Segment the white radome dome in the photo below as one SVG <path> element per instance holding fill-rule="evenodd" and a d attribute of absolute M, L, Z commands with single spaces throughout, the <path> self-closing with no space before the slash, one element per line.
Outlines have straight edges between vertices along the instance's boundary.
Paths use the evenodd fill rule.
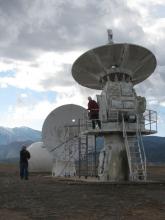
<path fill-rule="evenodd" d="M 29 160 L 29 171 L 34 172 L 51 172 L 52 170 L 53 159 L 52 156 L 44 145 L 43 142 L 36 142 L 32 144 L 26 149 L 30 152 L 31 158 Z"/>

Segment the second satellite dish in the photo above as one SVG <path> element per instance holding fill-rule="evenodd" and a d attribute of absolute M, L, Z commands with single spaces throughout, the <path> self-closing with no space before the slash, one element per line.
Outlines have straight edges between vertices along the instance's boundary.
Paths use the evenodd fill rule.
<path fill-rule="evenodd" d="M 44 144 L 47 148 L 49 151 L 53 151 L 61 145 L 65 144 L 66 139 L 71 139 L 77 136 L 78 134 L 78 126 L 79 120 L 83 120 L 86 110 L 82 107 L 77 105 L 71 104 L 67 104 L 69 105 L 64 105 L 57 108 L 50 113 L 45 120 L 42 129 L 42 137 Z M 68 135 L 71 137 L 66 137 L 66 135 Z M 68 131 L 69 128 L 69 133 Z"/>

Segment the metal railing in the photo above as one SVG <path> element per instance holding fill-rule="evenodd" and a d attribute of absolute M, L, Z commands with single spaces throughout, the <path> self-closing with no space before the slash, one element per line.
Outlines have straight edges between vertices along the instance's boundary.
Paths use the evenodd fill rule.
<path fill-rule="evenodd" d="M 144 125 L 144 128 L 142 128 L 146 130 L 150 133 L 156 133 L 157 131 L 157 112 L 153 110 L 146 109 L 146 111 L 142 114 L 136 114 L 137 117 L 138 115 L 138 120 L 139 126 L 142 125 Z M 122 117 L 124 117 L 123 113 L 119 111 L 112 111 L 112 115 L 110 115 L 107 119 L 102 121 L 99 117 L 102 127 L 101 125 L 102 129 L 106 123 L 116 123 L 116 128 L 120 128 L 118 127 L 120 126 L 122 121 Z M 88 130 L 92 128 L 92 120 L 94 120 L 97 125 L 96 121 L 99 120 L 97 119 L 90 119 L 88 113 L 87 109 L 84 113 L 83 119 L 80 120 L 80 132 L 86 130 Z"/>
<path fill-rule="evenodd" d="M 146 109 L 146 110 L 143 115 L 145 123 L 145 129 L 150 131 L 154 131 L 156 134 L 157 130 L 157 112 L 153 110 Z"/>
<path fill-rule="evenodd" d="M 136 134 L 138 139 L 138 143 L 141 157 L 142 166 L 144 171 L 143 170 L 144 174 L 144 179 L 146 182 L 147 176 L 147 171 L 146 164 L 147 164 L 146 160 L 146 156 L 143 142 L 141 132 L 141 128 L 139 118 L 137 114 L 136 118 L 137 116 L 137 127 Z"/>

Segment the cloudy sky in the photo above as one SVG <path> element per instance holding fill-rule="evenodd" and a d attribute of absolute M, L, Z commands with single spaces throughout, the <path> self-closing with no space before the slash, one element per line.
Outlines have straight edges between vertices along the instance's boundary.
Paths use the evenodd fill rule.
<path fill-rule="evenodd" d="M 137 86 L 137 93 L 146 97 L 149 108 L 158 111 L 158 135 L 164 136 L 165 132 L 165 48 L 165 0 L 80 0 L 0 0 L 0 104 L 0 126 L 10 127 L 21 126 L 28 126 L 32 128 L 41 130 L 44 121 L 50 111 L 63 104 L 68 104 L 72 103 L 86 106 L 88 94 L 94 97 L 96 91 L 84 88 L 76 83 L 72 77 L 71 72 L 71 66 L 78 56 L 90 49 L 107 43 L 107 28 L 113 29 L 114 41 L 118 43 L 120 42 L 133 43 L 146 47 L 154 53 L 156 57 L 158 65 L 154 73 L 144 82 Z"/>

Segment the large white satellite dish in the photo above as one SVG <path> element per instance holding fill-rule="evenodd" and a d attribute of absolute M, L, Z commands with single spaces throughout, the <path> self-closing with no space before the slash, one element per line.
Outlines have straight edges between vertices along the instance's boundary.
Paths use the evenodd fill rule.
<path fill-rule="evenodd" d="M 30 152 L 31 158 L 29 160 L 29 171 L 34 172 L 51 172 L 53 163 L 53 158 L 49 151 L 47 150 L 43 144 L 43 142 L 36 142 L 32 144 L 26 149 Z"/>
<path fill-rule="evenodd" d="M 57 108 L 50 113 L 45 120 L 45 121 L 42 128 L 42 138 L 44 143 L 47 148 L 51 153 L 53 156 L 53 162 L 52 175 L 55 176 L 71 176 L 75 175 L 76 170 L 75 167 L 75 161 L 77 157 L 78 159 L 78 146 L 79 124 L 81 119 L 82 121 L 86 112 L 85 108 L 82 107 L 77 105 L 69 104 L 68 105 L 64 105 Z"/>
<path fill-rule="evenodd" d="M 123 73 L 129 76 L 131 80 L 134 85 L 140 83 L 148 77 L 154 72 L 156 65 L 156 59 L 152 52 L 142 46 L 130 44 L 108 44 L 88 51 L 81 55 L 74 63 L 72 67 L 72 74 L 74 79 L 81 85 L 89 88 L 94 89 L 102 90 L 102 86 L 105 86 L 101 82 L 107 77 L 114 73 Z"/>
<path fill-rule="evenodd" d="M 80 106 L 72 104 L 67 104 L 69 105 L 64 105 L 57 108 L 50 113 L 45 120 L 42 129 L 42 138 L 45 145 L 47 147 L 49 151 L 53 151 L 55 149 L 59 147 L 60 149 L 60 145 L 64 144 L 66 139 L 71 139 L 77 136 L 79 127 L 78 129 L 79 120 L 83 120 L 84 116 L 86 112 L 86 109 Z M 70 137 L 66 137 L 68 129 L 70 129 L 69 133 Z"/>

